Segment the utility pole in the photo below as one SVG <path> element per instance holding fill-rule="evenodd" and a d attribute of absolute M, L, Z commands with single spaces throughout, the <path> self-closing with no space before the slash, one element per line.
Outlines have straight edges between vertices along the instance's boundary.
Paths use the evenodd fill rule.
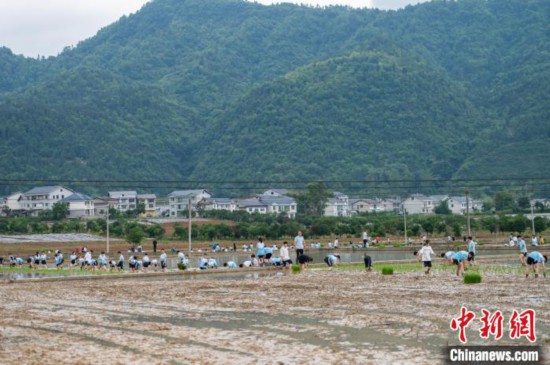
<path fill-rule="evenodd" d="M 466 191 L 466 204 L 467 222 L 467 226 L 468 236 L 471 236 L 471 232 L 470 215 L 470 211 L 469 206 L 470 208 L 469 195 L 470 195 L 469 191 Z"/>
<path fill-rule="evenodd" d="M 531 204 L 531 213 L 532 229 L 532 234 L 534 238 L 536 235 L 535 229 L 535 225 L 534 218 L 535 220 L 534 213 L 534 206 L 535 205 Z"/>
<path fill-rule="evenodd" d="M 110 240 L 109 221 L 109 206 L 107 207 L 106 222 L 106 250 L 107 254 L 109 254 L 110 244 Z"/>
<path fill-rule="evenodd" d="M 192 240 L 192 196 L 189 196 L 188 203 L 188 243 L 189 247 L 188 248 L 188 254 L 189 256 L 188 261 L 190 264 L 191 260 Z"/>
<path fill-rule="evenodd" d="M 407 230 L 407 224 L 406 215 L 407 213 L 405 208 L 403 207 L 404 225 L 404 229 L 405 245 L 409 244 L 408 243 Z"/>

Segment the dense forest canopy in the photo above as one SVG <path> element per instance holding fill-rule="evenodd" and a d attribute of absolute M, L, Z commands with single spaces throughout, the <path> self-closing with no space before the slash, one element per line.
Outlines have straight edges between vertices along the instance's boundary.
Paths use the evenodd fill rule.
<path fill-rule="evenodd" d="M 135 13 L 99 31 L 97 35 L 54 57 L 34 59 L 14 55 L 9 49 L 0 47 L 0 169 L 3 179 L 26 179 L 223 180 L 356 180 L 548 177 L 550 130 L 550 4 L 545 0 L 437 0 L 396 11 L 362 10 L 338 6 L 323 8 L 285 4 L 269 6 L 238 0 L 154 0 Z M 19 188 L 5 184 L 0 193 Z"/>

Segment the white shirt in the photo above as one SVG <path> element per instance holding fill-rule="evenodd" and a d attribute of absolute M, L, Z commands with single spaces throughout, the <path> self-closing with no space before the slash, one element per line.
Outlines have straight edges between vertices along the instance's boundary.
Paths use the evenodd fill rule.
<path fill-rule="evenodd" d="M 294 241 L 295 241 L 296 250 L 297 249 L 304 249 L 304 237 L 302 236 L 296 236 Z"/>
<path fill-rule="evenodd" d="M 286 261 L 290 259 L 290 257 L 288 247 L 283 246 L 280 250 L 280 256 L 283 261 Z"/>
<path fill-rule="evenodd" d="M 362 233 L 364 234 L 362 236 L 364 241 L 365 240 L 368 238 L 368 235 L 366 231 Z"/>
<path fill-rule="evenodd" d="M 84 259 L 85 261 L 89 263 L 91 261 L 92 257 L 91 253 L 90 252 L 86 252 Z"/>
<path fill-rule="evenodd" d="M 261 249 L 265 247 L 265 244 L 262 242 L 258 242 L 257 245 L 257 249 Z"/>
<path fill-rule="evenodd" d="M 424 261 L 432 261 L 432 257 L 430 256 L 434 255 L 435 257 L 435 254 L 431 246 L 423 246 L 417 253 L 417 255 L 421 256 L 421 260 Z"/>
<path fill-rule="evenodd" d="M 247 261 L 243 262 L 243 267 L 250 267 L 252 263 L 251 261 Z"/>

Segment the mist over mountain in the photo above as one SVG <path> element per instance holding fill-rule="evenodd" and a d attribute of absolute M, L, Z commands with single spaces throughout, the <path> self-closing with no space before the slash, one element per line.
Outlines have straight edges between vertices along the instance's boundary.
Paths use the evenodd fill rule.
<path fill-rule="evenodd" d="M 550 137 L 550 48 L 549 35 L 550 5 L 544 0 L 433 1 L 391 12 L 343 7 L 315 8 L 287 4 L 268 6 L 237 0 L 154 0 L 137 13 L 102 29 L 96 36 L 53 58 L 32 59 L 14 55 L 9 49 L 0 47 L 0 170 L 4 179 L 80 179 L 293 180 L 430 178 L 548 176 L 548 144 Z"/>

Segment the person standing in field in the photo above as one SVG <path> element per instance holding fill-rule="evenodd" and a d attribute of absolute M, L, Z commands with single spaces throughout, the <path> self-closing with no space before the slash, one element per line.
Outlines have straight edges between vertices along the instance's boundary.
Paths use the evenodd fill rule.
<path fill-rule="evenodd" d="M 302 231 L 298 231 L 298 233 L 294 240 L 295 244 L 296 252 L 297 256 L 297 260 L 298 262 L 298 257 L 304 254 L 304 238 L 302 234 Z"/>
<path fill-rule="evenodd" d="M 280 256 L 284 267 L 288 266 L 292 264 L 292 260 L 290 258 L 289 250 L 287 241 L 284 241 L 283 245 L 280 250 Z"/>
<path fill-rule="evenodd" d="M 367 231 L 363 231 L 362 235 L 363 243 L 363 248 L 368 248 L 368 235 Z"/>
<path fill-rule="evenodd" d="M 431 246 L 430 245 L 430 241 L 426 240 L 423 246 L 416 254 L 421 261 L 423 262 L 424 270 L 425 274 L 429 274 L 430 270 L 432 266 L 432 256 L 436 256 Z"/>
<path fill-rule="evenodd" d="M 525 241 L 523 240 L 521 236 L 518 235 L 517 240 L 517 244 L 520 250 L 520 253 L 519 258 L 522 265 L 525 266 L 526 262 L 525 264 L 526 257 L 528 253 Z"/>
<path fill-rule="evenodd" d="M 468 263 L 469 261 L 471 266 L 472 266 L 476 265 L 475 260 L 476 250 L 477 242 L 470 236 L 468 236 L 468 252 L 469 254 L 468 259 Z"/>
<path fill-rule="evenodd" d="M 260 266 L 263 266 L 265 253 L 265 245 L 262 238 L 260 236 L 258 239 L 257 246 L 256 244 L 257 249 L 256 254 L 259 261 Z"/>

